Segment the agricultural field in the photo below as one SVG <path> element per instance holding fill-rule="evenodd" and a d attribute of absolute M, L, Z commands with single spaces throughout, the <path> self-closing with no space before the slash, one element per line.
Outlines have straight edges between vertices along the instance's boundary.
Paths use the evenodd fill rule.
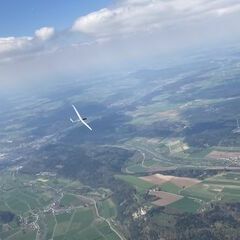
<path fill-rule="evenodd" d="M 73 194 L 66 193 L 66 195 L 65 193 L 61 199 L 60 204 L 60 205 L 64 207 L 77 206 L 81 206 L 83 204 L 80 198 L 77 196 Z"/>
<path fill-rule="evenodd" d="M 208 158 L 215 159 L 219 159 L 234 160 L 239 160 L 240 158 L 240 152 L 226 151 L 219 151 L 213 150 L 215 151 L 211 151 L 206 157 Z"/>
<path fill-rule="evenodd" d="M 175 194 L 162 191 L 150 191 L 149 194 L 150 195 L 157 197 L 158 199 L 152 202 L 154 205 L 159 206 L 166 206 L 170 204 L 178 201 L 183 198 L 181 195 L 179 195 Z"/>
<path fill-rule="evenodd" d="M 22 174 L 9 171 L 1 174 L 0 179 L 0 240 L 8 239 L 13 240 L 33 240 L 41 236 L 47 239 L 59 240 L 64 239 L 72 240 L 77 239 L 104 239 L 120 239 L 116 232 L 111 229 L 110 222 L 106 222 L 108 218 L 110 220 L 116 217 L 117 212 L 116 207 L 111 198 L 95 200 L 92 196 L 76 194 L 84 185 L 77 181 L 72 181 L 62 178 L 57 178 L 51 174 L 43 173 L 44 176 L 40 176 L 47 181 L 39 181 L 39 176 Z M 99 194 L 93 193 L 99 198 L 102 193 L 105 197 L 105 189 L 99 189 Z"/>
<path fill-rule="evenodd" d="M 161 190 L 167 192 L 177 194 L 181 191 L 181 188 L 173 183 L 169 181 L 164 183 L 161 185 Z"/>
<path fill-rule="evenodd" d="M 204 181 L 198 184 L 186 189 L 181 192 L 184 196 L 186 196 L 201 200 L 204 202 L 216 201 L 231 202 L 238 202 L 240 198 L 240 184 L 238 179 L 240 179 L 240 175 L 239 173 L 235 173 L 227 172 L 229 173 L 224 173 L 204 180 Z"/>
<path fill-rule="evenodd" d="M 234 172 L 225 172 L 209 178 L 207 178 L 201 181 L 193 178 L 179 177 L 175 177 L 175 176 L 158 174 L 141 177 L 137 177 L 129 175 L 116 176 L 119 178 L 127 182 L 131 185 L 136 188 L 137 192 L 142 194 L 148 192 L 149 195 L 156 198 L 150 202 L 157 206 L 164 206 L 170 209 L 172 209 L 178 212 L 187 212 L 194 213 L 206 208 L 210 202 L 222 202 L 231 203 L 238 202 L 240 198 L 240 173 Z"/>
<path fill-rule="evenodd" d="M 137 124 L 135 125 L 142 124 L 147 124 L 149 125 L 155 122 L 160 118 L 165 119 L 169 119 L 169 117 L 172 121 L 179 120 L 179 113 L 178 108 L 180 104 L 173 104 L 163 100 L 162 98 L 160 102 L 158 98 L 158 102 L 153 103 L 146 106 L 140 106 L 134 111 L 129 112 L 126 114 L 129 114 L 134 119 L 130 122 L 133 124 Z"/>
<path fill-rule="evenodd" d="M 175 185 L 180 188 L 185 188 L 189 187 L 198 183 L 200 183 L 200 181 L 196 179 L 192 178 L 181 177 L 177 177 L 169 175 L 157 174 L 152 175 L 143 177 L 140 177 L 140 179 L 144 180 L 153 184 L 161 185 L 168 182 L 169 183 L 173 183 L 171 184 Z"/>
<path fill-rule="evenodd" d="M 155 184 L 151 183 L 150 183 L 139 178 L 134 176 L 128 175 L 116 175 L 115 177 L 118 179 L 122 180 L 128 183 L 136 189 L 139 193 L 143 193 L 147 191 L 149 189 L 155 186 Z"/>
<path fill-rule="evenodd" d="M 229 165 L 238 166 L 239 152 L 237 147 L 233 152 L 228 147 L 210 146 L 206 146 L 203 148 L 196 148 L 191 146 L 182 138 L 142 138 L 134 138 L 124 143 L 123 148 L 136 150 L 136 156 L 134 160 L 128 161 L 125 168 L 127 173 L 146 173 L 160 171 L 165 168 L 178 167 L 193 167 L 191 166 L 200 167 L 229 166 Z"/>
<path fill-rule="evenodd" d="M 172 208 L 180 212 L 195 213 L 201 208 L 201 201 L 191 198 L 187 197 L 183 197 L 183 198 L 179 200 L 168 205 L 169 208 Z"/>
<path fill-rule="evenodd" d="M 102 201 L 99 201 L 98 204 L 99 214 L 105 218 L 108 219 L 108 218 L 112 218 L 116 217 L 117 214 L 116 209 L 115 203 L 113 202 L 111 198 L 109 198 Z"/>

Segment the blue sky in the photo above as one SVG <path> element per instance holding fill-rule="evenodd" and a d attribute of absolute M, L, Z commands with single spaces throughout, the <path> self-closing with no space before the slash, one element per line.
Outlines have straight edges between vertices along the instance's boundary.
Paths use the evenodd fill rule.
<path fill-rule="evenodd" d="M 112 4 L 113 0 L 46 0 L 2 0 L 0 8 L 0 37 L 17 36 L 25 36 L 32 35 L 36 29 L 38 29 L 44 26 L 52 26 L 58 30 L 64 29 L 70 26 L 77 18 L 81 16 L 108 6 Z"/>

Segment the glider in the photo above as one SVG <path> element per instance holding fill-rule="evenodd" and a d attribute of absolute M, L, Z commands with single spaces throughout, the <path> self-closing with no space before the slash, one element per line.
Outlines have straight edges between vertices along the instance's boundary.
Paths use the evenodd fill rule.
<path fill-rule="evenodd" d="M 73 108 L 76 113 L 76 114 L 78 118 L 78 119 L 74 121 L 71 117 L 70 120 L 72 123 L 78 122 L 82 122 L 88 129 L 92 131 L 92 128 L 84 121 L 88 119 L 86 118 L 82 118 L 79 113 L 75 106 L 73 104 L 72 106 Z"/>

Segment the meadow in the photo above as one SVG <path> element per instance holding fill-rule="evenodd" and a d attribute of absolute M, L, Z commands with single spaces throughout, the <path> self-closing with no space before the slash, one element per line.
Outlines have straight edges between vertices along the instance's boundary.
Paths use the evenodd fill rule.
<path fill-rule="evenodd" d="M 37 234 L 45 239 L 61 240 L 65 239 L 70 240 L 88 239 L 91 240 L 119 239 L 118 235 L 112 230 L 109 225 L 104 219 L 112 219 L 116 217 L 117 212 L 116 207 L 111 198 L 100 200 L 97 203 L 98 210 L 101 217 L 96 214 L 96 210 L 93 204 L 93 200 L 89 198 L 83 198 L 82 195 L 77 195 L 75 192 L 85 186 L 77 181 L 72 181 L 62 178 L 57 178 L 50 176 L 43 176 L 48 181 L 38 181 L 39 177 L 22 174 L 14 174 L 10 171 L 0 175 L 0 230 L 0 239 L 21 240 L 31 240 L 36 239 Z M 9 215 L 14 217 L 10 220 L 6 217 L 1 220 L 1 216 Z M 104 193 L 99 192 L 99 196 Z"/>

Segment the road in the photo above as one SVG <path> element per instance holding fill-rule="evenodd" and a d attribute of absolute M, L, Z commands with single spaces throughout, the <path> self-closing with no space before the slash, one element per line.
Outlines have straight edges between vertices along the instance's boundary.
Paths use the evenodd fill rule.
<path fill-rule="evenodd" d="M 80 197 L 89 201 L 93 203 L 94 205 L 95 210 L 97 217 L 98 217 L 104 221 L 108 223 L 106 224 L 108 224 L 110 229 L 122 240 L 126 240 L 117 230 L 113 228 L 111 223 L 110 223 L 109 219 L 107 219 L 103 217 L 99 214 L 99 209 L 98 211 L 97 203 L 95 199 L 91 198 L 81 195 L 77 195 L 75 196 L 80 196 Z"/>

